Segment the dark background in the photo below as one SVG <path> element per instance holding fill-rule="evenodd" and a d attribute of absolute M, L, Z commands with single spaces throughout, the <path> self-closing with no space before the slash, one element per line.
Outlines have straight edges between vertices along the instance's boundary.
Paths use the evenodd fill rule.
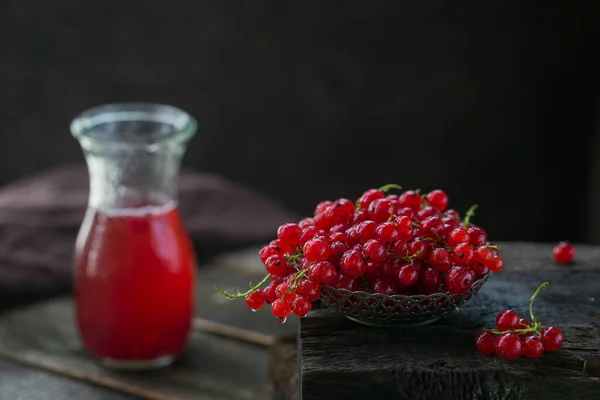
<path fill-rule="evenodd" d="M 127 101 L 152 101 L 177 105 L 196 116 L 201 126 L 184 160 L 187 166 L 221 175 L 269 195 L 299 213 L 309 213 L 320 199 L 357 196 L 368 188 L 395 181 L 408 188 L 445 188 L 454 206 L 463 211 L 473 203 L 481 204 L 476 221 L 485 227 L 493 240 L 600 241 L 597 154 L 598 63 L 600 6 L 595 2 L 522 1 L 490 2 L 442 1 L 225 1 L 165 0 L 88 2 L 72 0 L 42 1 L 4 0 L 0 3 L 0 185 L 60 163 L 84 160 L 78 145 L 68 132 L 69 121 L 81 110 L 101 103 Z"/>

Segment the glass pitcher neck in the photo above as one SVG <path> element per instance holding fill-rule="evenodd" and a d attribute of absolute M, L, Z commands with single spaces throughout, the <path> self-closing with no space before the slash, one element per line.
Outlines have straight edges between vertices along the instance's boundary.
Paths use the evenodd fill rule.
<path fill-rule="evenodd" d="M 177 108 L 165 105 L 142 103 L 123 103 L 100 106 L 85 111 L 72 122 L 71 129 L 73 136 L 79 140 L 85 155 L 90 177 L 90 189 L 89 206 L 95 208 L 107 208 L 116 209 L 158 206 L 177 202 L 177 181 L 181 160 L 185 151 L 187 142 L 196 132 L 196 121 L 187 113 Z"/>

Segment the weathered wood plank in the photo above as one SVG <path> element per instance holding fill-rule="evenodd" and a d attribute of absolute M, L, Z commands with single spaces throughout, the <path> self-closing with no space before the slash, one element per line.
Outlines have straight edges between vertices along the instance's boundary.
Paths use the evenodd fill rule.
<path fill-rule="evenodd" d="M 198 321 L 186 355 L 172 367 L 149 373 L 123 373 L 106 370 L 89 358 L 81 347 L 74 327 L 72 298 L 65 297 L 7 312 L 0 316 L 0 355 L 6 359 L 114 389 L 150 399 L 161 400 L 165 399 L 182 400 L 202 398 L 207 399 L 263 399 L 268 396 L 267 369 L 268 355 L 265 346 L 271 344 L 278 335 L 297 331 L 296 320 L 283 325 L 276 322 L 267 309 L 252 314 L 243 301 L 230 301 L 214 291 L 213 286 L 216 282 L 224 288 L 246 288 L 249 280 L 260 279 L 265 269 L 257 264 L 257 250 L 253 250 L 222 256 L 202 266 L 199 271 L 197 289 L 197 315 L 204 319 Z"/>
<path fill-rule="evenodd" d="M 91 386 L 85 383 L 72 380 L 56 374 L 49 373 L 0 360 L 0 400 L 13 400 L 17 399 L 34 400 L 140 400 L 140 397 L 125 394 L 106 389 Z"/>
<path fill-rule="evenodd" d="M 552 261 L 551 247 L 547 245 L 523 244 L 506 244 L 504 248 L 506 270 L 492 277 L 476 298 L 443 321 L 422 328 L 382 329 L 365 327 L 349 321 L 330 310 L 317 310 L 302 321 L 300 334 L 301 352 L 301 387 L 303 400 L 377 398 L 466 400 L 473 399 L 513 399 L 517 400 L 560 399 L 600 399 L 600 247 L 578 246 L 577 263 L 571 267 L 558 266 Z M 555 353 L 547 353 L 535 360 L 522 358 L 511 363 L 495 356 L 479 356 L 474 345 L 474 337 L 482 326 L 493 327 L 496 314 L 508 306 L 525 316 L 530 294 L 546 279 L 552 285 L 538 297 L 535 306 L 536 316 L 544 323 L 562 327 L 566 340 L 563 349 Z"/>

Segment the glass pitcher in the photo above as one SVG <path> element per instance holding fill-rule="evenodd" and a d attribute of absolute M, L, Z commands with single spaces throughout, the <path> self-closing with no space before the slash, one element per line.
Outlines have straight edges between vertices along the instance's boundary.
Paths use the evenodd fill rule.
<path fill-rule="evenodd" d="M 148 369 L 170 364 L 184 349 L 190 332 L 194 308 L 195 257 L 191 243 L 179 213 L 177 195 L 177 178 L 187 142 L 196 133 L 196 121 L 184 111 L 168 105 L 131 103 L 127 104 L 110 104 L 88 109 L 74 119 L 70 130 L 82 147 L 89 171 L 90 185 L 88 209 L 76 240 L 74 281 L 75 297 L 75 314 L 80 337 L 88 352 L 109 367 L 129 369 Z"/>

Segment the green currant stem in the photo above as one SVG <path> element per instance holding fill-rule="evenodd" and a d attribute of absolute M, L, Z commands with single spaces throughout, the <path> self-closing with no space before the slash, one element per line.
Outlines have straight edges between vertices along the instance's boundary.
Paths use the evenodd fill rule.
<path fill-rule="evenodd" d="M 384 193 L 387 193 L 388 191 L 393 189 L 402 190 L 402 188 L 400 185 L 396 184 L 388 184 L 383 186 L 378 189 L 379 190 Z"/>
<path fill-rule="evenodd" d="M 256 291 L 263 285 L 267 282 L 268 282 L 271 276 L 271 274 L 267 274 L 258 284 L 254 286 L 253 287 L 251 282 L 250 285 L 250 289 L 243 293 L 240 293 L 239 291 L 235 294 L 231 294 L 221 289 L 216 285 L 214 287 L 215 290 L 220 293 L 224 295 L 226 298 L 231 299 L 235 299 L 245 297 L 252 293 Z"/>
<path fill-rule="evenodd" d="M 539 334 L 539 328 L 543 327 L 541 323 L 536 322 L 531 326 L 526 328 L 510 330 L 502 331 L 500 331 L 496 329 L 489 329 L 485 328 L 482 330 L 487 331 L 488 331 L 497 335 L 505 334 L 506 333 L 510 333 L 521 334 L 533 332 L 534 333 Z"/>
<path fill-rule="evenodd" d="M 549 282 L 545 282 L 539 286 L 535 292 L 534 292 L 529 301 L 529 312 L 531 321 L 534 325 L 538 324 L 532 310 L 533 303 L 536 298 L 540 292 L 544 290 L 549 284 Z"/>
<path fill-rule="evenodd" d="M 463 224 L 464 227 L 468 227 L 470 224 L 470 219 L 475 216 L 475 211 L 479 205 L 475 204 L 466 212 L 465 217 L 462 224 Z"/>
<path fill-rule="evenodd" d="M 492 245 L 488 244 L 486 246 L 487 248 L 499 251 L 501 251 L 501 250 L 500 246 L 496 245 Z"/>

